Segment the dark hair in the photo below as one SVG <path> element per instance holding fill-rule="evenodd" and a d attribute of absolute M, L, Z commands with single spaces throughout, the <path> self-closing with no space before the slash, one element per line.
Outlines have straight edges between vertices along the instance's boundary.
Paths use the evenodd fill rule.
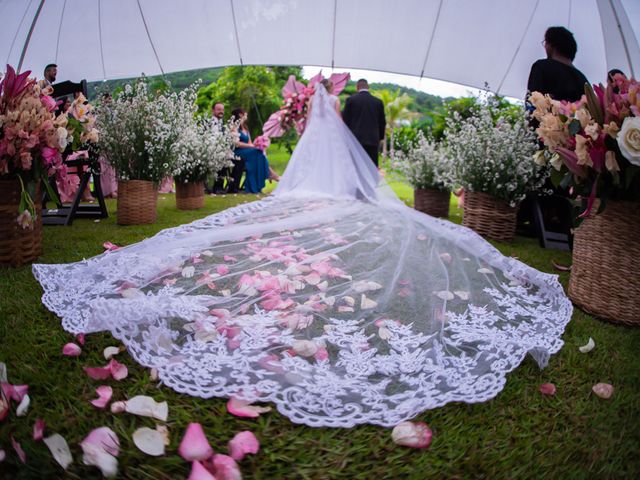
<path fill-rule="evenodd" d="M 232 121 L 239 121 L 241 116 L 247 113 L 246 112 L 244 109 L 240 108 L 234 108 L 231 113 L 231 117 Z"/>
<path fill-rule="evenodd" d="M 44 72 L 45 72 L 50 68 L 57 68 L 57 65 L 52 63 L 51 64 L 47 64 L 45 67 Z"/>
<path fill-rule="evenodd" d="M 362 78 L 358 80 L 356 86 L 359 89 L 364 88 L 368 88 L 369 86 L 367 80 L 363 78 Z"/>
<path fill-rule="evenodd" d="M 545 42 L 549 44 L 560 54 L 572 60 L 574 60 L 577 50 L 577 44 L 571 31 L 563 27 L 557 26 L 547 28 L 545 35 Z"/>
<path fill-rule="evenodd" d="M 608 74 L 607 75 L 612 81 L 614 80 L 614 76 L 618 74 L 625 76 L 624 72 L 616 68 L 609 70 Z"/>

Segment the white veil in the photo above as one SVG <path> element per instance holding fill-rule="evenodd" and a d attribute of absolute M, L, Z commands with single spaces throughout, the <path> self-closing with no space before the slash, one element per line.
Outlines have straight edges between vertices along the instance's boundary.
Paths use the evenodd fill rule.
<path fill-rule="evenodd" d="M 71 333 L 109 331 L 124 343 L 132 357 L 144 366 L 157 368 L 162 381 L 176 391 L 207 398 L 235 396 L 251 401 L 269 401 L 293 421 L 313 426 L 351 426 L 362 423 L 392 426 L 427 409 L 453 401 L 476 402 L 492 398 L 504 387 L 506 376 L 529 352 L 542 367 L 562 345 L 561 335 L 573 312 L 556 276 L 544 274 L 500 253 L 475 233 L 461 226 L 426 216 L 403 205 L 380 179 L 376 169 L 328 101 L 324 87 L 316 89 L 309 124 L 273 197 L 237 207 L 164 232 L 137 244 L 70 265 L 34 265 L 33 270 L 44 289 L 43 303 L 61 318 L 63 327 Z"/>

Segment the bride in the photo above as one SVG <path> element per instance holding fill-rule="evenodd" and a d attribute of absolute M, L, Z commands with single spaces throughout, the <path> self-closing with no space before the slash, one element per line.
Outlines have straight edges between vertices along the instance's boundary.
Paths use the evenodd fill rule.
<path fill-rule="evenodd" d="M 34 265 L 33 272 L 44 288 L 43 303 L 61 318 L 63 327 L 71 333 L 109 331 L 124 343 L 132 357 L 144 366 L 157 368 L 162 382 L 176 391 L 199 397 L 236 397 L 250 402 L 269 401 L 294 422 L 315 426 L 348 427 L 363 423 L 390 426 L 451 401 L 476 402 L 491 399 L 503 389 L 507 375 L 530 353 L 542 368 L 564 343 L 560 338 L 573 310 L 555 276 L 541 273 L 512 258 L 505 257 L 475 233 L 463 227 L 416 212 L 399 201 L 341 119 L 324 86 L 317 86 L 307 127 L 274 194 L 265 200 L 242 205 L 185 225 L 163 231 L 139 243 L 69 265 Z"/>

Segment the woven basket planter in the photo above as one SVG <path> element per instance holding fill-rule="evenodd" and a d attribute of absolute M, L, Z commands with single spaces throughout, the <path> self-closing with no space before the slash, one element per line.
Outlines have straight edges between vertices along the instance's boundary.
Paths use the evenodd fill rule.
<path fill-rule="evenodd" d="M 158 195 L 156 186 L 152 181 L 134 180 L 118 180 L 118 186 L 117 209 L 117 224 L 122 225 L 133 225 L 150 224 L 155 222 L 157 217 L 157 199 Z"/>
<path fill-rule="evenodd" d="M 435 189 L 414 189 L 414 208 L 417 210 L 433 217 L 448 218 L 449 214 L 450 195 L 450 191 L 443 191 Z"/>
<path fill-rule="evenodd" d="M 463 214 L 463 225 L 472 229 L 479 234 L 494 240 L 504 242 L 508 242 L 512 241 L 515 235 L 518 207 L 512 207 L 505 201 L 484 193 L 465 191 L 464 207 Z"/>
<path fill-rule="evenodd" d="M 176 181 L 176 205 L 179 210 L 194 210 L 202 208 L 204 205 L 204 182 L 190 182 L 184 183 Z"/>
<path fill-rule="evenodd" d="M 612 322 L 640 326 L 640 202 L 608 202 L 602 214 L 596 215 L 597 209 L 595 205 L 592 212 L 575 231 L 573 247 L 573 256 L 568 293 L 571 300 L 584 311 Z"/>
<path fill-rule="evenodd" d="M 36 186 L 35 201 L 37 219 L 32 229 L 23 229 L 17 222 L 21 192 L 21 186 L 19 180 L 0 180 L 0 265 L 21 266 L 33 262 L 42 252 L 42 220 L 40 186 Z"/>

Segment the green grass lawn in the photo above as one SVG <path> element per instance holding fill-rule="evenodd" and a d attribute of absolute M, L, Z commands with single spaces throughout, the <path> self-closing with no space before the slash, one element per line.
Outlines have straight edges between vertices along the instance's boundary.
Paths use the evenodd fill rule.
<path fill-rule="evenodd" d="M 640 330 L 605 323 L 577 310 L 563 337 L 566 344 L 542 372 L 530 358 L 509 376 L 504 390 L 492 401 L 476 404 L 453 404 L 421 414 L 415 419 L 427 422 L 434 432 L 432 447 L 422 452 L 393 445 L 389 429 L 365 425 L 350 429 L 315 429 L 294 424 L 275 411 L 255 420 L 235 418 L 226 412 L 224 399 L 205 400 L 177 394 L 149 379 L 149 371 L 138 366 L 125 352 L 117 358 L 129 367 L 129 377 L 121 382 L 89 380 L 81 367 L 103 365 L 102 348 L 116 344 L 109 334 L 90 334 L 80 358 L 62 357 L 61 347 L 74 338 L 62 330 L 59 320 L 40 303 L 41 289 L 28 268 L 0 268 L 0 361 L 6 362 L 10 383 L 29 384 L 32 403 L 26 417 L 17 418 L 13 412 L 0 426 L 0 446 L 8 455 L 0 465 L 0 478 L 100 478 L 99 470 L 82 465 L 79 443 L 94 427 L 109 426 L 118 434 L 121 446 L 119 461 L 121 478 L 165 479 L 186 478 L 191 466 L 177 455 L 177 448 L 188 422 L 201 422 L 215 451 L 226 454 L 226 444 L 239 430 L 252 430 L 262 442 L 261 452 L 239 463 L 245 478 L 276 479 L 495 478 L 640 478 Z M 259 197 L 242 195 L 207 196 L 205 209 L 193 212 L 177 211 L 173 195 L 160 195 L 157 224 L 126 228 L 115 225 L 115 201 L 107 202 L 112 216 L 102 221 L 77 220 L 72 227 L 45 227 L 43 263 L 73 262 L 101 253 L 105 240 L 121 245 L 135 243 L 165 228 L 188 222 Z M 144 456 L 133 444 L 131 437 L 136 428 L 155 425 L 150 419 L 96 409 L 88 402 L 96 396 L 94 390 L 101 382 L 114 387 L 114 401 L 143 393 L 168 402 L 171 443 L 164 458 Z M 553 272 L 551 261 L 570 264 L 570 253 L 540 249 L 534 239 L 518 238 L 511 244 L 494 243 L 499 250 L 545 272 Z M 66 475 L 53 459 L 45 445 L 31 440 L 33 423 L 38 417 L 47 421 L 46 435 L 57 432 L 67 438 L 75 460 Z M 617 389 L 610 400 L 599 399 L 590 392 L 596 382 L 609 382 Z M 20 465 L 10 443 L 11 434 L 21 443 L 27 455 L 27 465 Z M 269 156 L 278 171 L 283 171 L 288 155 L 278 149 Z M 543 382 L 555 382 L 558 393 L 553 397 L 542 396 L 537 389 Z M 393 187 L 403 199 L 411 202 L 411 188 L 395 181 Z M 587 355 L 577 351 L 591 336 L 597 347 Z M 461 214 L 452 201 L 452 221 L 460 222 Z M 568 274 L 561 272 L 560 279 L 566 287 Z"/>

